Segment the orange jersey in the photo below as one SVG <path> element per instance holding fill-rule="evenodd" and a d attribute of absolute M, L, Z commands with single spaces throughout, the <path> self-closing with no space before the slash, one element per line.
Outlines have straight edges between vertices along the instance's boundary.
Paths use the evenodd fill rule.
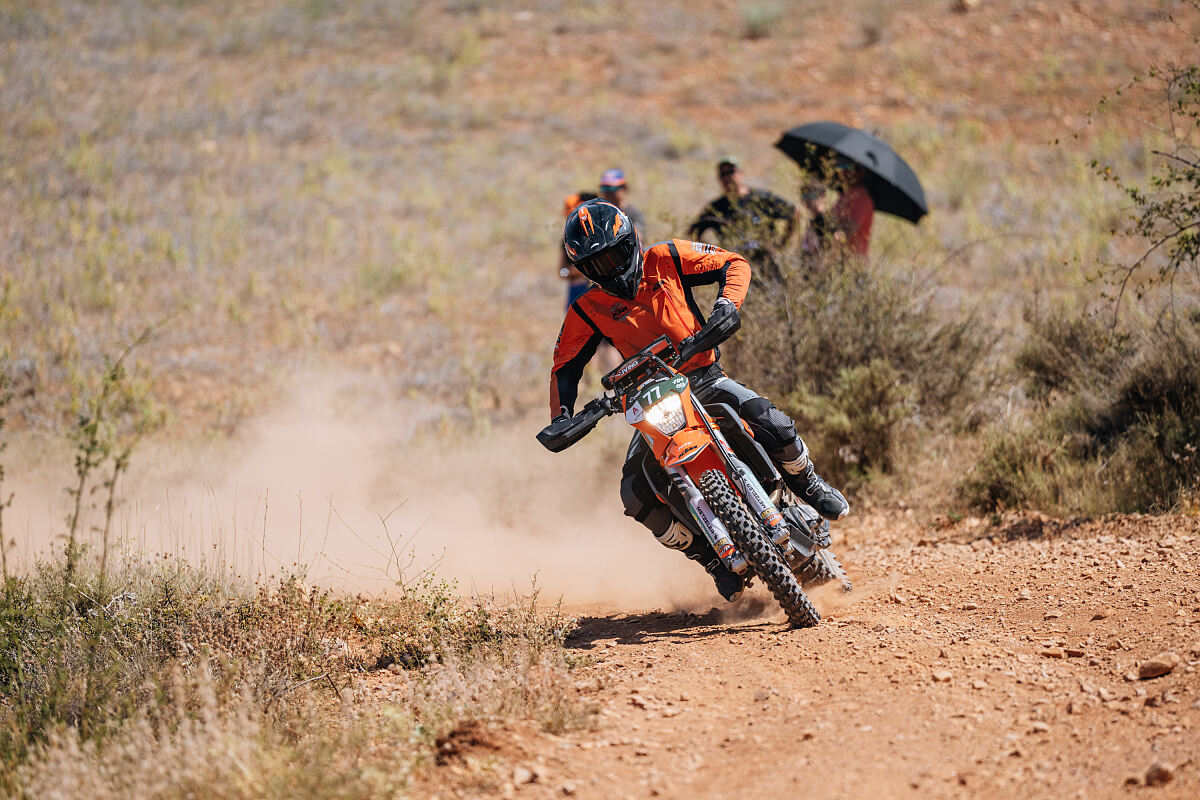
<path fill-rule="evenodd" d="M 584 366 L 592 357 L 601 341 L 608 341 L 623 357 L 628 358 L 664 334 L 676 343 L 700 330 L 705 320 L 693 297 L 692 286 L 719 283 L 721 296 L 731 301 L 740 309 L 750 282 L 750 268 L 744 257 L 709 244 L 679 240 L 654 244 L 644 254 L 644 274 L 635 299 L 628 301 L 612 296 L 593 286 L 575 301 L 568 310 L 556 343 L 550 386 L 551 417 L 557 416 L 563 407 L 572 412 Z M 680 368 L 685 372 L 711 365 L 716 360 L 715 351 L 709 350 L 694 357 Z"/>

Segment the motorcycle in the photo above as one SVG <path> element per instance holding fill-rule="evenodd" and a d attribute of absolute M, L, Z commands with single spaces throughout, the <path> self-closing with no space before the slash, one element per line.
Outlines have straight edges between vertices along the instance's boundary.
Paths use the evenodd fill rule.
<path fill-rule="evenodd" d="M 678 347 L 664 335 L 601 378 L 605 393 L 587 403 L 579 413 L 554 421 L 536 436 L 550 452 L 560 452 L 580 441 L 606 417 L 621 412 L 647 443 L 643 470 L 657 496 L 665 501 L 674 516 L 696 536 L 703 536 L 726 567 L 750 580 L 755 576 L 762 580 L 795 628 L 817 625 L 821 618 L 803 588 L 838 580 L 846 592 L 853 586 L 830 549 L 829 523 L 787 489 L 778 470 L 734 409 L 725 403 L 702 404 L 692 393 L 687 377 L 676 368 L 730 335 L 731 331 L 715 331 L 685 340 Z"/>

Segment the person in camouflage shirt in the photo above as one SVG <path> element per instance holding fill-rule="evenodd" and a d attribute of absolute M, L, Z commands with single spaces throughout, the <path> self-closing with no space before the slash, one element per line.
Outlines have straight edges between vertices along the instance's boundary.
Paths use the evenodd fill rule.
<path fill-rule="evenodd" d="M 746 184 L 744 174 L 736 158 L 727 156 L 717 163 L 717 179 L 724 193 L 706 205 L 688 231 L 692 239 L 701 240 L 710 231 L 724 249 L 742 254 L 756 268 L 754 276 L 770 281 L 780 279 L 776 257 L 796 229 L 797 209 L 792 203 L 768 191 L 752 188 Z"/>

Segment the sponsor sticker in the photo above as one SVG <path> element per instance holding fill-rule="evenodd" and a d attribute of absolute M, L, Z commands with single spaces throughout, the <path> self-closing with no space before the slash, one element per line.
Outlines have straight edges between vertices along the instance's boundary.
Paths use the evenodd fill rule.
<path fill-rule="evenodd" d="M 695 252 L 706 254 L 718 252 L 719 248 L 711 244 L 693 241 L 691 244 L 691 249 Z"/>
<path fill-rule="evenodd" d="M 623 377 L 634 370 L 636 368 L 642 364 L 641 360 L 635 360 L 624 365 L 615 373 L 615 377 L 618 378 Z"/>
<path fill-rule="evenodd" d="M 734 552 L 734 547 L 730 541 L 726 540 L 718 543 L 720 548 L 717 552 L 719 557 L 722 559 L 728 559 Z"/>

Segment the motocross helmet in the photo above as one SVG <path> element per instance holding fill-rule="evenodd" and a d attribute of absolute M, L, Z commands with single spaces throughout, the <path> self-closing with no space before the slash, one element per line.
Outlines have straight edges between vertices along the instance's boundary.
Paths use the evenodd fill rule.
<path fill-rule="evenodd" d="M 576 269 L 606 293 L 627 300 L 635 299 L 643 274 L 643 255 L 638 235 L 628 216 L 612 203 L 597 199 L 580 204 L 569 216 L 564 228 L 563 245 L 568 259 Z"/>

